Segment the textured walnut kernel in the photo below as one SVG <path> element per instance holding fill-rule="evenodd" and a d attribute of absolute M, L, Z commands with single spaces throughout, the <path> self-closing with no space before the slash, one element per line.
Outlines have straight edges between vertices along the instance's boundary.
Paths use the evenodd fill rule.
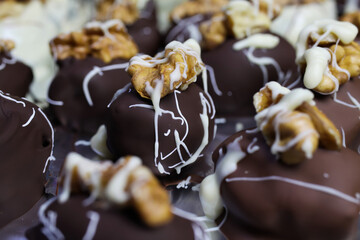
<path fill-rule="evenodd" d="M 229 1 L 227 0 L 196 0 L 192 1 L 187 1 L 174 8 L 170 15 L 172 20 L 175 22 L 179 21 L 181 19 L 193 16 L 199 14 L 213 14 L 222 11 L 222 7 L 226 5 Z"/>
<path fill-rule="evenodd" d="M 96 162 L 83 157 L 75 153 L 71 153 L 66 157 L 63 173 L 63 177 L 59 183 L 65 185 L 67 180 L 70 179 L 71 192 L 89 191 L 95 193 L 93 196 L 114 205 L 127 206 L 130 204 L 139 214 L 141 218 L 148 226 L 155 227 L 165 224 L 172 219 L 172 215 L 170 201 L 168 194 L 148 168 L 141 165 L 141 161 L 137 158 L 128 156 L 115 163 L 109 161 L 103 162 Z M 118 193 L 124 191 L 128 197 L 119 197 Z M 59 199 L 63 198 L 61 193 Z M 123 176 L 119 178 L 119 174 Z"/>
<path fill-rule="evenodd" d="M 207 21 L 201 23 L 199 27 L 200 33 L 201 33 L 203 38 L 202 40 L 202 44 L 203 48 L 208 49 L 212 49 L 216 47 L 225 41 L 227 36 L 227 31 L 226 26 L 223 20 L 225 19 L 225 15 L 222 13 L 218 13 L 213 15 L 211 19 Z"/>
<path fill-rule="evenodd" d="M 100 2 L 97 8 L 97 14 L 96 19 L 100 21 L 104 21 L 112 19 L 118 19 L 125 23 L 126 25 L 130 25 L 134 23 L 135 21 L 139 19 L 139 11 L 137 7 L 137 1 L 135 0 L 124 0 L 119 3 L 113 0 L 105 0 Z"/>
<path fill-rule="evenodd" d="M 6 39 L 0 39 L 0 53 L 3 52 L 9 52 L 13 49 L 15 48 L 15 44 L 14 41 Z"/>
<path fill-rule="evenodd" d="M 360 29 L 360 11 L 356 11 L 354 12 L 353 12 L 346 14 L 340 18 L 340 21 L 345 21 L 349 22 L 353 24 L 359 29 Z"/>
<path fill-rule="evenodd" d="M 256 13 L 253 5 L 248 2 L 242 1 L 237 2 L 235 1 L 231 4 L 227 5 L 226 10 L 226 19 L 228 27 L 233 35 L 238 39 L 241 39 L 245 37 L 249 34 L 256 33 L 269 29 L 271 21 L 267 14 L 260 11 Z"/>
<path fill-rule="evenodd" d="M 189 40 L 183 44 L 175 41 L 168 44 L 164 52 L 159 54 L 153 58 L 149 56 L 136 56 L 130 60 L 128 71 L 132 77 L 132 83 L 138 93 L 144 98 L 151 98 L 146 89 L 148 84 L 154 89 L 160 80 L 163 84 L 161 93 L 161 97 L 163 97 L 179 88 L 183 90 L 187 89 L 188 85 L 197 80 L 196 77 L 204 68 L 204 64 L 200 58 L 200 54 L 186 44 L 189 43 L 196 44 L 199 49 L 201 49 L 194 40 Z M 167 48 L 172 44 L 176 44 L 175 48 Z M 137 61 L 140 57 L 141 61 Z M 148 64 L 140 64 L 145 62 Z M 175 78 L 174 74 L 178 75 Z"/>
<path fill-rule="evenodd" d="M 57 59 L 62 60 L 66 58 L 73 57 L 79 59 L 83 59 L 88 56 L 92 56 L 101 59 L 106 63 L 107 63 L 117 58 L 129 59 L 138 53 L 138 48 L 120 21 L 113 24 L 113 25 L 104 30 L 101 26 L 95 25 L 84 29 L 80 32 L 74 32 L 67 34 L 61 34 L 59 35 L 51 41 L 50 46 L 53 54 Z"/>
<path fill-rule="evenodd" d="M 271 115 L 269 119 L 264 122 L 260 122 L 261 130 L 267 142 L 272 148 L 276 145 L 281 147 L 286 146 L 303 133 L 307 132 L 308 134 L 304 135 L 285 151 L 279 153 L 281 160 L 287 164 L 296 164 L 312 156 L 313 152 L 317 149 L 319 144 L 326 149 L 337 150 L 341 148 L 341 136 L 338 130 L 330 120 L 314 105 L 312 105 L 306 101 L 304 101 L 292 111 L 276 111 L 274 115 Z M 254 105 L 258 113 L 259 113 L 266 109 L 277 105 L 280 101 L 288 93 L 280 92 L 277 96 L 273 96 L 272 90 L 267 86 L 254 95 Z M 304 150 L 304 146 L 309 149 L 306 151 Z"/>

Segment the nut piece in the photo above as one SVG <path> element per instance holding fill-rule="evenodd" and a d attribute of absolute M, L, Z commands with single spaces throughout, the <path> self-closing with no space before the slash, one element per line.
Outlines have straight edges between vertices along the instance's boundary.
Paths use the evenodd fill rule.
<path fill-rule="evenodd" d="M 235 1 L 229 3 L 225 8 L 227 19 L 227 23 L 233 35 L 238 39 L 245 38 L 248 34 L 257 33 L 269 29 L 271 22 L 270 18 L 265 13 L 258 11 L 258 13 L 252 4 L 246 1 Z"/>
<path fill-rule="evenodd" d="M 222 13 L 218 13 L 213 15 L 211 19 L 207 21 L 201 23 L 199 27 L 200 33 L 201 33 L 203 38 L 202 41 L 202 47 L 206 49 L 212 49 L 216 47 L 225 41 L 227 36 L 227 32 L 225 22 L 224 23 L 225 15 Z"/>
<path fill-rule="evenodd" d="M 259 92 L 254 95 L 254 105 L 258 113 L 255 117 L 258 127 L 262 132 L 268 144 L 271 145 L 271 150 L 273 154 L 279 154 L 282 161 L 288 164 L 296 164 L 306 159 L 311 158 L 314 152 L 318 147 L 319 144 L 326 149 L 337 150 L 341 148 L 341 136 L 338 130 L 334 125 L 312 102 L 313 95 L 309 90 L 301 89 L 297 89 L 290 91 L 275 82 L 270 82 L 263 88 Z"/>
<path fill-rule="evenodd" d="M 112 20 L 104 23 L 94 22 L 88 23 L 86 27 L 80 32 L 72 32 L 68 34 L 61 34 L 51 41 L 50 46 L 53 54 L 58 60 L 62 60 L 66 58 L 73 57 L 79 59 L 83 59 L 88 56 L 92 56 L 101 59 L 106 63 L 108 63 L 114 59 L 118 58 L 129 59 L 138 53 L 138 48 L 128 33 L 123 23 L 118 20 Z"/>
<path fill-rule="evenodd" d="M 132 24 L 137 20 L 139 19 L 139 11 L 137 5 L 137 0 L 124 0 L 119 3 L 117 1 L 113 0 L 102 0 L 97 7 L 97 14 L 96 19 L 100 21 L 104 21 L 112 19 L 118 19 L 120 20 L 127 25 L 131 25 Z"/>
<path fill-rule="evenodd" d="M 221 12 L 223 6 L 225 6 L 228 2 L 228 0 L 196 0 L 192 1 L 187 1 L 183 3 L 178 6 L 171 12 L 170 16 L 173 21 L 176 22 L 184 18 L 190 17 L 199 14 L 213 14 L 219 12 Z"/>
<path fill-rule="evenodd" d="M 3 52 L 9 52 L 13 49 L 15 48 L 15 44 L 14 41 L 6 39 L 0 39 L 0 53 Z"/>
<path fill-rule="evenodd" d="M 161 97 L 163 97 L 179 88 L 182 90 L 186 90 L 189 84 L 196 81 L 197 75 L 201 73 L 204 68 L 204 64 L 200 57 L 200 47 L 196 41 L 192 39 L 182 43 L 175 41 L 169 43 L 163 52 L 157 54 L 154 58 L 147 55 L 136 56 L 131 59 L 129 63 L 128 71 L 132 77 L 132 83 L 138 93 L 144 98 L 151 98 L 151 91 L 156 87 L 158 83 L 162 83 L 161 93 Z"/>
<path fill-rule="evenodd" d="M 66 202 L 71 192 L 83 190 L 91 192 L 91 197 L 106 201 L 111 204 L 123 207 L 130 204 L 137 210 L 142 219 L 148 226 L 155 227 L 165 224 L 172 219 L 170 201 L 166 191 L 162 188 L 160 184 L 153 174 L 145 167 L 141 165 L 141 160 L 136 157 L 127 157 L 119 159 L 115 164 L 110 161 L 97 162 L 87 159 L 76 153 L 70 153 L 66 158 L 63 171 L 63 190 L 59 197 L 59 202 Z"/>

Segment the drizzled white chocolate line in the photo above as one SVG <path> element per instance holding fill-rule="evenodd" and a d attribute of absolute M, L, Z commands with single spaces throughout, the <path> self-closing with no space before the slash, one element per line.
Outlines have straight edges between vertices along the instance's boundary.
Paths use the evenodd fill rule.
<path fill-rule="evenodd" d="M 265 85 L 268 81 L 268 72 L 266 66 L 271 64 L 275 68 L 278 74 L 278 80 L 276 80 L 280 82 L 284 80 L 285 75 L 281 68 L 279 64 L 274 58 L 268 57 L 256 57 L 252 54 L 257 48 L 264 49 L 273 49 L 279 44 L 280 40 L 278 37 L 270 34 L 255 34 L 237 42 L 233 46 L 234 51 L 239 51 L 245 48 L 250 48 L 245 53 L 249 61 L 259 66 L 262 72 L 263 76 L 263 81 Z"/>
<path fill-rule="evenodd" d="M 89 106 L 93 106 L 93 103 L 88 86 L 90 81 L 94 76 L 98 75 L 102 76 L 104 73 L 102 72 L 116 70 L 121 69 L 125 69 L 128 67 L 128 63 L 123 63 L 121 64 L 116 64 L 110 65 L 103 67 L 94 66 L 93 70 L 90 71 L 85 77 L 83 83 L 83 91 L 86 99 L 89 105 Z M 112 102 L 112 100 L 109 105 L 107 106 L 110 106 Z M 127 84 L 125 87 L 128 86 Z M 122 93 L 121 91 L 120 95 Z"/>
<path fill-rule="evenodd" d="M 358 205 L 360 204 L 360 199 L 358 193 L 357 193 L 355 197 L 349 195 L 337 190 L 333 188 L 320 185 L 306 182 L 288 178 L 279 176 L 266 176 L 264 177 L 248 177 L 226 178 L 225 181 L 228 182 L 243 181 L 250 182 L 254 182 L 275 181 L 279 181 L 295 185 L 301 187 L 325 193 L 355 204 Z"/>
<path fill-rule="evenodd" d="M 112 34 L 109 31 L 110 28 L 116 26 L 118 30 L 122 28 L 126 29 L 125 28 L 125 26 L 121 20 L 117 19 L 113 19 L 105 22 L 101 22 L 95 21 L 90 22 L 85 25 L 85 29 L 99 28 L 103 31 L 104 35 L 105 36 L 115 41 L 116 40 Z"/>
<path fill-rule="evenodd" d="M 99 224 L 100 217 L 99 213 L 98 213 L 94 211 L 88 211 L 86 215 L 90 220 L 85 234 L 83 238 L 83 240 L 92 240 L 95 236 L 97 228 L 98 222 Z"/>
<path fill-rule="evenodd" d="M 25 127 L 29 125 L 33 119 L 35 115 L 35 110 L 36 109 L 32 108 L 32 114 L 26 123 L 23 124 L 22 127 Z"/>
<path fill-rule="evenodd" d="M 17 61 L 17 59 L 12 56 L 11 55 L 11 59 L 8 59 L 4 57 L 3 59 L 2 57 L 2 63 L 0 65 L 0 71 L 4 69 L 6 66 L 7 65 L 12 65 L 16 63 Z"/>
<path fill-rule="evenodd" d="M 55 196 L 54 198 L 50 199 L 40 206 L 38 213 L 38 216 L 41 222 L 44 226 L 41 228 L 41 232 L 50 240 L 61 240 L 65 239 L 64 235 L 62 233 L 56 226 L 57 213 L 56 213 L 52 211 L 48 211 L 48 216 L 45 215 L 45 212 L 48 208 L 57 198 Z"/>
<path fill-rule="evenodd" d="M 196 15 L 191 17 L 190 17 L 181 21 L 173 28 L 172 28 L 167 36 L 165 41 L 168 42 L 175 38 L 176 35 L 179 34 L 176 38 L 177 40 L 182 42 L 182 41 L 186 40 L 185 37 L 187 33 L 191 34 L 189 27 L 192 28 L 196 27 L 198 32 L 198 26 L 195 25 L 198 24 L 204 19 L 204 16 L 200 15 Z M 194 31 L 194 29 L 191 30 Z"/>

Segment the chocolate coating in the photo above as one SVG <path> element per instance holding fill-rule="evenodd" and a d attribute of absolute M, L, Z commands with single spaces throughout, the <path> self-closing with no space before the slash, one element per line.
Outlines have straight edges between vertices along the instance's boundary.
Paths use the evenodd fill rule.
<path fill-rule="evenodd" d="M 23 214 L 33 206 L 41 197 L 44 191 L 45 175 L 43 172 L 46 162 L 51 153 L 52 145 L 52 131 L 47 120 L 42 114 L 37 106 L 25 100 L 0 93 L 0 183 L 0 228 Z"/>
<path fill-rule="evenodd" d="M 175 136 L 177 132 L 180 139 L 184 138 L 183 144 L 178 146 L 185 161 L 190 158 L 188 154 L 185 150 L 185 145 L 191 155 L 195 153 L 200 146 L 204 137 L 204 127 L 200 116 L 203 112 L 204 106 L 206 107 L 206 113 L 209 120 L 208 133 L 208 139 L 209 143 L 213 138 L 214 119 L 211 118 L 214 113 L 210 105 L 202 103 L 201 96 L 205 97 L 209 104 L 210 100 L 200 88 L 195 84 L 191 84 L 187 90 L 181 92 L 177 91 L 166 96 L 160 100 L 160 107 L 164 110 L 174 112 L 174 119 L 169 112 L 163 113 L 158 119 L 158 132 L 159 154 L 156 163 L 160 162 L 166 172 L 175 177 L 179 177 L 192 171 L 192 165 L 187 166 L 182 170 L 180 175 L 176 174 L 175 170 L 172 166 L 181 162 L 176 146 Z M 109 109 L 106 125 L 108 136 L 108 145 L 111 152 L 117 157 L 128 155 L 135 155 L 140 157 L 145 165 L 153 171 L 155 175 L 165 177 L 167 174 L 161 174 L 154 162 L 155 152 L 155 133 L 154 120 L 155 112 L 152 108 L 152 104 L 151 100 L 142 98 L 132 87 L 129 90 L 118 97 L 112 104 Z M 195 171 L 198 174 L 208 170 L 207 164 L 204 157 L 199 157 L 194 165 L 201 164 Z M 163 160 L 159 160 L 163 155 L 164 157 L 170 153 L 168 157 Z"/>
<path fill-rule="evenodd" d="M 139 52 L 153 56 L 157 53 L 160 46 L 161 38 L 160 34 L 157 28 L 156 9 L 153 0 L 150 0 L 143 9 L 140 14 L 140 18 L 135 22 L 131 25 L 127 25 L 128 32 L 132 37 L 135 42 L 139 48 Z"/>
<path fill-rule="evenodd" d="M 86 232 L 89 224 L 88 212 L 93 211 L 97 212 L 99 215 L 99 221 L 97 225 L 95 234 L 93 239 L 127 239 L 131 240 L 156 239 L 180 239 L 194 239 L 194 232 L 192 228 L 192 222 L 179 217 L 175 216 L 171 222 L 163 226 L 154 228 L 148 227 L 144 225 L 133 210 L 128 208 L 122 209 L 114 208 L 104 209 L 100 207 L 93 206 L 84 207 L 83 202 L 87 196 L 74 195 L 66 203 L 60 204 L 56 201 L 51 204 L 45 214 L 48 215 L 49 211 L 54 211 L 57 215 L 56 227 L 60 230 L 66 239 L 82 239 Z M 42 225 L 29 230 L 27 234 L 27 239 L 46 239 L 41 232 Z"/>
<path fill-rule="evenodd" d="M 263 74 L 260 66 L 250 61 L 246 54 L 250 50 L 248 48 L 238 51 L 233 50 L 233 46 L 238 40 L 232 39 L 228 39 L 222 44 L 213 50 L 207 51 L 203 51 L 201 56 L 204 63 L 212 67 L 214 71 L 216 84 L 221 93 L 215 91 L 209 74 L 208 79 L 209 94 L 213 97 L 218 116 L 232 116 L 243 117 L 255 115 L 255 109 L 253 106 L 253 95 L 266 83 L 266 79 Z M 284 79 L 279 79 L 279 73 L 273 65 L 266 65 L 268 81 L 277 81 L 285 86 L 290 83 L 295 81 L 300 75 L 295 62 L 295 50 L 285 39 L 275 34 L 267 32 L 267 33 L 278 37 L 280 40 L 279 44 L 273 49 L 258 49 L 254 50 L 253 55 L 258 58 L 262 57 L 271 58 L 276 61 L 285 76 L 289 71 L 289 78 L 286 84 L 284 84 Z M 197 82 L 201 84 L 202 80 Z"/>
<path fill-rule="evenodd" d="M 250 179 L 275 176 L 310 184 L 315 184 L 320 187 L 331 188 L 355 199 L 355 195 L 360 191 L 360 157 L 349 149 L 343 148 L 339 151 L 334 151 L 322 149 L 317 149 L 312 158 L 298 165 L 291 167 L 280 163 L 271 152 L 261 133 L 251 134 L 242 131 L 232 136 L 220 145 L 214 153 L 214 161 L 221 161 L 223 156 L 230 148 L 229 144 L 233 142 L 242 149 L 246 156 L 238 162 L 236 171 L 226 176 L 227 181 L 222 181 L 220 190 L 224 204 L 227 208 L 228 215 L 221 231 L 230 239 L 355 239 L 359 212 L 359 204 L 325 192 L 284 181 L 277 180 L 259 181 L 250 181 Z M 254 138 L 258 139 L 255 143 L 259 150 L 251 154 L 246 150 Z M 243 178 L 243 180 L 237 180 L 232 178 Z M 242 135 L 242 140 L 236 139 Z"/>
<path fill-rule="evenodd" d="M 14 59 L 10 54 L 5 52 L 0 52 L 0 90 L 9 94 L 21 97 L 25 96 L 29 89 L 29 87 L 33 79 L 33 74 L 31 68 L 23 63 L 19 61 Z"/>
<path fill-rule="evenodd" d="M 360 145 L 360 141 L 359 137 L 360 133 L 360 109 L 356 107 L 352 108 L 339 103 L 335 102 L 332 96 L 316 94 L 315 99 L 316 104 L 319 109 L 332 121 L 341 133 L 343 128 L 345 134 L 344 138 L 347 146 L 352 147 L 350 148 L 358 152 L 358 148 Z M 355 98 L 360 103 L 360 77 L 355 78 L 350 80 L 346 83 L 340 86 L 339 90 L 337 93 L 337 99 L 352 105 L 355 105 L 350 99 L 348 94 Z"/>
<path fill-rule="evenodd" d="M 81 60 L 70 58 L 58 62 L 59 70 L 56 76 L 52 82 L 49 89 L 48 95 L 51 100 L 62 101 L 64 105 L 54 105 L 50 103 L 50 107 L 61 124 L 73 130 L 86 132 L 95 133 L 97 129 L 103 122 L 106 107 L 109 103 L 117 90 L 123 88 L 126 84 L 130 83 L 130 77 L 125 70 L 125 64 L 127 61 L 121 59 L 117 59 L 108 64 L 99 59 L 91 57 Z M 88 87 L 93 106 L 90 106 L 85 96 L 83 85 L 86 76 L 96 67 L 103 67 L 115 64 L 123 64 L 124 68 L 106 71 L 104 69 L 101 74 L 94 75 L 89 82 Z"/>

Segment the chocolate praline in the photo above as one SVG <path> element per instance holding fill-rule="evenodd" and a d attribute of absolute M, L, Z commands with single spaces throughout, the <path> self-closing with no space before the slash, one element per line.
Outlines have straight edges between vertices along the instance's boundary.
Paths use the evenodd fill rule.
<path fill-rule="evenodd" d="M 161 40 L 161 36 L 157 28 L 157 22 L 155 5 L 153 0 L 149 0 L 142 11 L 140 13 L 140 18 L 130 25 L 126 25 L 128 32 L 131 36 L 139 48 L 139 52 L 153 56 L 153 55 L 157 53 L 160 46 Z"/>
<path fill-rule="evenodd" d="M 186 162 L 191 156 L 195 156 L 200 152 L 196 153 L 204 142 L 209 142 L 213 139 L 214 131 L 214 110 L 211 105 L 211 99 L 195 84 L 191 84 L 186 91 L 176 91 L 164 97 L 160 101 L 160 106 L 162 113 L 158 118 L 158 123 L 154 122 L 155 114 L 151 100 L 142 98 L 133 88 L 122 94 L 112 103 L 109 109 L 106 124 L 108 139 L 107 143 L 111 152 L 117 157 L 128 155 L 135 155 L 140 157 L 143 161 L 144 165 L 148 166 L 158 177 L 171 178 L 182 178 L 192 174 L 198 175 L 209 170 L 208 164 L 202 154 L 206 151 L 206 147 L 201 152 L 196 162 L 181 169 L 179 174 L 175 171 L 177 167 L 182 167 L 181 157 Z M 208 121 L 208 125 L 202 121 L 202 117 Z M 155 154 L 155 146 L 159 147 Z M 180 141 L 176 141 L 177 137 Z"/>
<path fill-rule="evenodd" d="M 88 206 L 84 206 L 83 202 L 87 199 L 85 195 L 73 195 L 66 203 L 62 204 L 55 201 L 46 209 L 44 216 L 49 217 L 51 212 L 56 213 L 57 217 L 55 226 L 62 234 L 67 239 L 82 239 L 88 231 L 89 226 L 91 221 L 89 217 L 94 215 L 98 217 L 98 222 L 94 221 L 92 230 L 95 231 L 92 239 L 147 239 L 195 239 L 195 230 L 192 222 L 183 218 L 176 216 L 168 223 L 162 226 L 156 227 L 150 227 L 146 226 L 132 209 L 126 208 L 121 209 L 113 207 L 105 209 L 95 204 Z M 43 234 L 43 224 L 29 230 L 26 235 L 28 239 L 47 239 Z M 50 227 L 45 225 L 48 229 Z"/>
<path fill-rule="evenodd" d="M 264 33 L 278 37 L 280 41 L 277 46 L 271 49 L 255 49 L 252 55 L 257 58 L 272 59 L 278 66 L 279 70 L 271 64 L 260 66 L 251 61 L 248 56 L 251 50 L 248 48 L 237 51 L 233 49 L 234 44 L 240 40 L 228 39 L 222 44 L 214 49 L 202 52 L 202 58 L 207 67 L 207 69 L 214 72 L 214 78 L 208 73 L 209 83 L 209 92 L 213 99 L 217 110 L 217 115 L 226 117 L 233 116 L 243 117 L 256 115 L 252 103 L 254 94 L 268 81 L 276 81 L 285 86 L 287 86 L 295 81 L 300 75 L 295 60 L 295 49 L 285 39 L 278 35 L 268 32 Z M 202 83 L 202 81 L 197 82 Z"/>
<path fill-rule="evenodd" d="M 51 84 L 49 90 L 48 95 L 50 106 L 56 117 L 61 124 L 75 131 L 95 133 L 98 127 L 103 123 L 106 107 L 109 103 L 117 90 L 123 88 L 126 84 L 130 83 L 130 77 L 125 70 L 127 61 L 120 59 L 115 59 L 106 65 L 102 60 L 89 56 L 84 59 L 67 58 L 67 59 L 58 61 L 59 70 Z"/>
<path fill-rule="evenodd" d="M 360 181 L 358 172 L 360 171 L 360 157 L 349 149 L 343 148 L 339 151 L 332 151 L 319 148 L 315 152 L 312 158 L 294 166 L 288 166 L 280 163 L 270 150 L 261 133 L 247 133 L 243 131 L 232 136 L 220 145 L 214 153 L 214 161 L 217 161 L 217 167 L 224 160 L 227 153 L 234 151 L 235 146 L 242 151 L 245 155 L 238 163 L 235 171 L 225 177 L 221 184 L 220 190 L 223 202 L 227 210 L 226 218 L 220 230 L 230 239 L 348 239 L 355 239 L 357 228 L 359 210 L 359 205 L 357 196 L 360 189 Z"/>
<path fill-rule="evenodd" d="M 30 209 L 41 197 L 44 191 L 45 177 L 45 167 L 52 156 L 53 132 L 51 125 L 40 108 L 24 99 L 8 95 L 0 92 L 0 183 L 0 193 L 0 227 L 2 227 L 11 221 L 20 216 Z"/>
<path fill-rule="evenodd" d="M 25 96 L 29 89 L 29 87 L 33 79 L 33 74 L 31 68 L 20 61 L 11 56 L 11 54 L 6 52 L 0 52 L 0 90 L 9 94 L 21 97 Z"/>

